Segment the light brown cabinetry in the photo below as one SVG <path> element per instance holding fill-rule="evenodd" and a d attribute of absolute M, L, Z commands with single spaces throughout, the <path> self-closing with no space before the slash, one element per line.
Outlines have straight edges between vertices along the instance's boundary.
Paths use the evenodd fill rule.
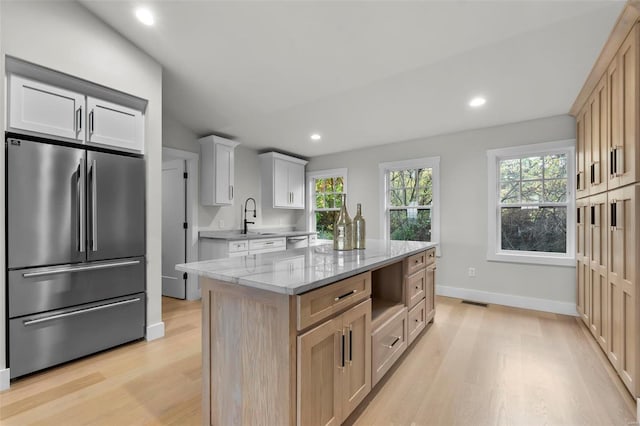
<path fill-rule="evenodd" d="M 576 155 L 577 177 L 584 170 L 588 178 L 577 183 L 576 263 L 577 267 L 577 311 L 633 396 L 640 397 L 640 355 L 640 302 L 637 295 L 640 276 L 640 183 L 640 10 L 629 3 L 624 10 L 572 109 L 576 117 L 577 147 Z"/>
<path fill-rule="evenodd" d="M 426 280 L 425 305 L 425 310 L 426 322 L 429 322 L 433 320 L 435 315 L 435 281 L 436 267 L 435 261 L 427 267 L 425 272 Z"/>
<path fill-rule="evenodd" d="M 371 319 L 371 300 L 366 300 L 337 317 L 327 321 L 298 337 L 298 423 L 302 425 L 339 425 L 367 395 L 371 388 L 371 342 L 369 338 Z"/>

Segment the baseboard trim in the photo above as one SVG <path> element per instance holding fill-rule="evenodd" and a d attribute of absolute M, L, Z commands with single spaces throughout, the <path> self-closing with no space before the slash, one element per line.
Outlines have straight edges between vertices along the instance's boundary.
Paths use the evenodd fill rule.
<path fill-rule="evenodd" d="M 10 368 L 0 369 L 0 391 L 6 390 L 9 389 L 10 385 Z"/>
<path fill-rule="evenodd" d="M 158 323 L 147 326 L 146 335 L 146 339 L 147 341 L 151 341 L 164 337 L 165 333 L 165 327 L 164 322 L 158 322 Z"/>
<path fill-rule="evenodd" d="M 571 303 L 554 301 L 552 300 L 527 297 L 498 293 L 456 287 L 436 285 L 436 294 L 444 296 L 480 302 L 541 311 L 572 316 L 578 316 L 575 305 Z"/>

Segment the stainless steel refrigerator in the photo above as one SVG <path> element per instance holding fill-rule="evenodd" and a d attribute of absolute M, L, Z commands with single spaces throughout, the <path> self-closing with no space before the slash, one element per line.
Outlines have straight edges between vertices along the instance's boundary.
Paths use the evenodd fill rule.
<path fill-rule="evenodd" d="M 123 154 L 12 134 L 6 134 L 7 278 L 9 366 L 11 378 L 20 376 L 143 337 L 145 333 L 145 166 L 143 157 Z"/>

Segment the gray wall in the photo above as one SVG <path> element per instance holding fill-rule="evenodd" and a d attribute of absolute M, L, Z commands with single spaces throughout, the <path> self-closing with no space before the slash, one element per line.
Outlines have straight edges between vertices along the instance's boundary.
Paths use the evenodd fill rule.
<path fill-rule="evenodd" d="M 0 45 L 2 57 L 6 54 L 149 100 L 145 123 L 145 154 L 147 165 L 146 188 L 147 218 L 147 326 L 158 325 L 161 329 L 161 182 L 162 100 L 162 70 L 159 64 L 75 2 L 63 1 L 52 2 L 46 1 L 3 2 L 0 18 Z M 2 292 L 0 296 L 0 367 L 5 367 L 5 312 L 5 296 Z M 4 150 L 0 150 L 0 177 L 4 180 Z M 0 292 L 5 290 L 5 275 L 0 273 Z M 0 106 L 0 116 L 4 121 L 4 96 Z M 0 227 L 0 240 L 5 241 L 4 227 Z M 0 257 L 0 270 L 4 270 L 4 253 Z M 5 72 L 3 60 L 0 71 L 4 77 Z M 4 191 L 4 183 L 0 181 L 0 191 Z M 4 202 L 4 192 L 0 198 Z M 4 215 L 4 205 L 0 209 Z"/>
<path fill-rule="evenodd" d="M 199 205 L 198 214 L 198 225 L 201 230 L 219 230 L 240 229 L 242 225 L 241 215 L 243 211 L 244 201 L 249 197 L 253 197 L 257 202 L 257 216 L 255 225 L 248 225 L 252 227 L 268 227 L 295 226 L 304 215 L 302 211 L 264 208 L 261 203 L 261 178 L 258 151 L 242 145 L 242 141 L 237 141 L 241 143 L 235 150 L 235 202 L 233 206 L 212 207 Z M 163 147 L 199 153 L 198 135 L 165 112 L 163 116 Z"/>
<path fill-rule="evenodd" d="M 487 201 L 487 163 L 486 150 L 491 149 L 575 138 L 575 123 L 572 117 L 564 115 L 519 123 L 427 138 L 331 155 L 312 158 L 306 170 L 311 171 L 344 167 L 348 168 L 348 207 L 351 214 L 355 213 L 355 203 L 362 203 L 363 213 L 367 221 L 367 236 L 376 239 L 380 236 L 380 199 L 378 163 L 384 162 L 434 156 L 440 156 L 441 218 L 441 257 L 438 261 L 437 283 L 441 293 L 445 293 L 446 287 L 526 298 L 540 299 L 565 304 L 564 308 L 569 309 L 575 304 L 575 268 L 492 262 L 486 261 L 488 208 Z M 468 267 L 476 267 L 477 275 L 474 279 L 467 276 Z"/>

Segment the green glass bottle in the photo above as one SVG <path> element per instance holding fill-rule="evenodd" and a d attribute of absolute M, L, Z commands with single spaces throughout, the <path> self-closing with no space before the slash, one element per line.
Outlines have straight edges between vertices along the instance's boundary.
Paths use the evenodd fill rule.
<path fill-rule="evenodd" d="M 334 224 L 334 235 L 333 242 L 334 250 L 353 250 L 353 223 L 346 209 L 346 194 L 342 194 L 342 207 L 338 216 Z"/>

